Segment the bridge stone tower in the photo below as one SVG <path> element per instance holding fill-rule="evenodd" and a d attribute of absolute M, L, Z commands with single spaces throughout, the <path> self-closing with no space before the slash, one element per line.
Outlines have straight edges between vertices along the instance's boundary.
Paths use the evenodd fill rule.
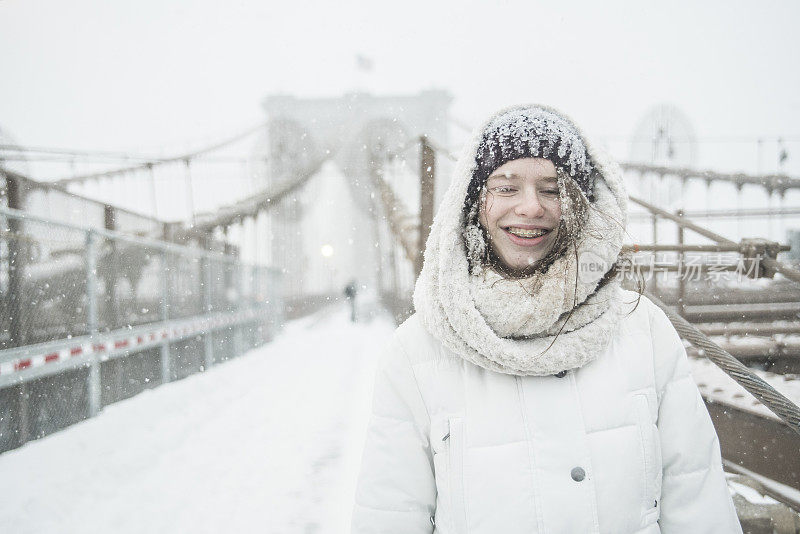
<path fill-rule="evenodd" d="M 269 212 L 271 263 L 285 268 L 285 287 L 288 297 L 336 292 L 350 279 L 369 284 L 373 281 L 377 270 L 372 252 L 377 241 L 387 242 L 377 235 L 370 175 L 392 158 L 405 153 L 409 161 L 409 173 L 417 173 L 416 147 L 419 136 L 426 135 L 439 145 L 448 146 L 448 110 L 452 97 L 445 91 L 429 90 L 406 96 L 378 96 L 357 92 L 334 98 L 300 98 L 288 95 L 272 95 L 264 99 L 263 107 L 270 125 L 256 150 L 262 153 L 265 164 L 262 186 L 275 185 L 296 176 L 320 157 L 330 156 L 334 165 L 328 164 L 298 192 Z M 326 248 L 338 252 L 326 258 L 314 238 L 325 241 L 323 234 L 333 226 L 349 235 L 343 246 Z M 337 197 L 336 207 L 319 209 L 319 203 L 331 202 L 332 197 Z M 419 186 L 410 175 L 406 180 L 411 188 Z M 339 196 L 338 188 L 349 191 L 346 200 Z M 329 281 L 313 283 L 314 273 Z M 327 240 L 337 241 L 337 235 Z"/>
<path fill-rule="evenodd" d="M 446 91 L 428 90 L 415 95 L 403 96 L 375 96 L 370 94 L 354 92 L 335 98 L 303 99 L 288 95 L 269 95 L 262 103 L 268 119 L 287 121 L 299 127 L 311 137 L 321 149 L 333 152 L 340 150 L 353 141 L 368 124 L 386 120 L 400 124 L 409 136 L 428 135 L 441 144 L 447 143 L 447 113 L 452 97 Z"/>

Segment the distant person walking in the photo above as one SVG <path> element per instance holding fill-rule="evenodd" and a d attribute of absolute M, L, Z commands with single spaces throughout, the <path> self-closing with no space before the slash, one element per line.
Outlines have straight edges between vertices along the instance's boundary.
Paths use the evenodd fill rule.
<path fill-rule="evenodd" d="M 351 280 L 347 285 L 344 290 L 344 294 L 346 298 L 349 302 L 351 311 L 351 322 L 357 322 L 356 309 L 356 302 L 357 288 L 355 280 Z"/>

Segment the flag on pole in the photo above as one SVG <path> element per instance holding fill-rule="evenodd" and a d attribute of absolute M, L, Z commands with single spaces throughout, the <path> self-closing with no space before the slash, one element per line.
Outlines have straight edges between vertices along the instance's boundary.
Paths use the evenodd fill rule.
<path fill-rule="evenodd" d="M 370 72 L 374 69 L 374 64 L 372 59 L 364 55 L 360 54 L 356 54 L 356 64 L 358 69 L 365 72 Z"/>

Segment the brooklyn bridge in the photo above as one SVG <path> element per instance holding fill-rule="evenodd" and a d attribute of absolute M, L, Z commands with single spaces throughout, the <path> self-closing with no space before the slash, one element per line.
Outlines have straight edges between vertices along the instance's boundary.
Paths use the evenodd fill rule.
<path fill-rule="evenodd" d="M 304 338 L 339 328 L 344 346 L 384 342 L 389 331 L 413 311 L 410 298 L 430 224 L 455 159 L 448 136 L 450 95 L 439 90 L 384 98 L 360 92 L 329 99 L 265 98 L 263 123 L 193 151 L 164 157 L 58 150 L 5 143 L 1 146 L 0 233 L 0 451 L 0 472 L 9 473 L 38 455 L 53 454 L 44 443 L 89 429 L 79 422 L 94 418 L 113 426 L 114 405 L 133 407 L 147 390 L 171 390 L 173 383 L 204 374 L 206 387 L 224 389 L 232 371 L 212 373 L 241 359 L 283 358 L 303 367 L 320 359 Z M 691 356 L 692 372 L 717 428 L 731 485 L 761 495 L 756 505 L 740 495 L 739 511 L 743 521 L 765 516 L 796 526 L 800 487 L 800 381 L 800 273 L 796 253 L 800 209 L 786 200 L 799 197 L 800 179 L 782 174 L 749 175 L 676 165 L 669 157 L 671 139 L 656 120 L 648 148 L 662 160 L 622 162 L 633 208 L 627 230 L 625 283 L 632 287 L 644 280 L 646 294 L 662 307 L 681 335 Z M 172 413 L 171 403 L 200 403 L 213 412 L 234 401 L 219 398 L 210 406 L 187 389 L 183 400 L 177 392 L 163 393 L 149 418 Z M 360 369 L 339 385 L 351 389 L 369 381 L 370 365 L 362 355 Z M 25 172 L 33 163 L 65 172 L 59 179 L 38 180 Z M 285 377 L 255 376 L 260 381 L 295 380 L 302 401 L 302 378 L 285 369 Z M 705 196 L 710 209 L 687 207 L 688 194 Z M 355 300 L 354 324 L 343 320 L 346 300 Z M 124 430 L 129 439 L 138 439 L 135 425 Z M 14 450 L 37 439 L 43 445 Z M 4 476 L 6 490 L 19 483 Z M 272 373 L 264 364 L 252 373 Z M 731 198 L 731 205 L 720 204 L 714 198 Z"/>

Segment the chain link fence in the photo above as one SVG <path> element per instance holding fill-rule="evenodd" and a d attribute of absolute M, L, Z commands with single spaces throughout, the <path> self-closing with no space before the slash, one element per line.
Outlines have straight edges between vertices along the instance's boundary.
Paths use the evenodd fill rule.
<path fill-rule="evenodd" d="M 68 227 L 56 227 L 46 223 L 0 214 L 0 350 L 74 336 L 88 334 L 87 313 L 87 281 L 86 232 Z"/>
<path fill-rule="evenodd" d="M 102 407 L 168 381 L 180 379 L 238 355 L 273 338 L 282 321 L 281 275 L 276 269 L 242 264 L 235 256 L 136 237 L 102 229 L 81 227 L 0 206 L 0 453 L 96 414 Z"/>

